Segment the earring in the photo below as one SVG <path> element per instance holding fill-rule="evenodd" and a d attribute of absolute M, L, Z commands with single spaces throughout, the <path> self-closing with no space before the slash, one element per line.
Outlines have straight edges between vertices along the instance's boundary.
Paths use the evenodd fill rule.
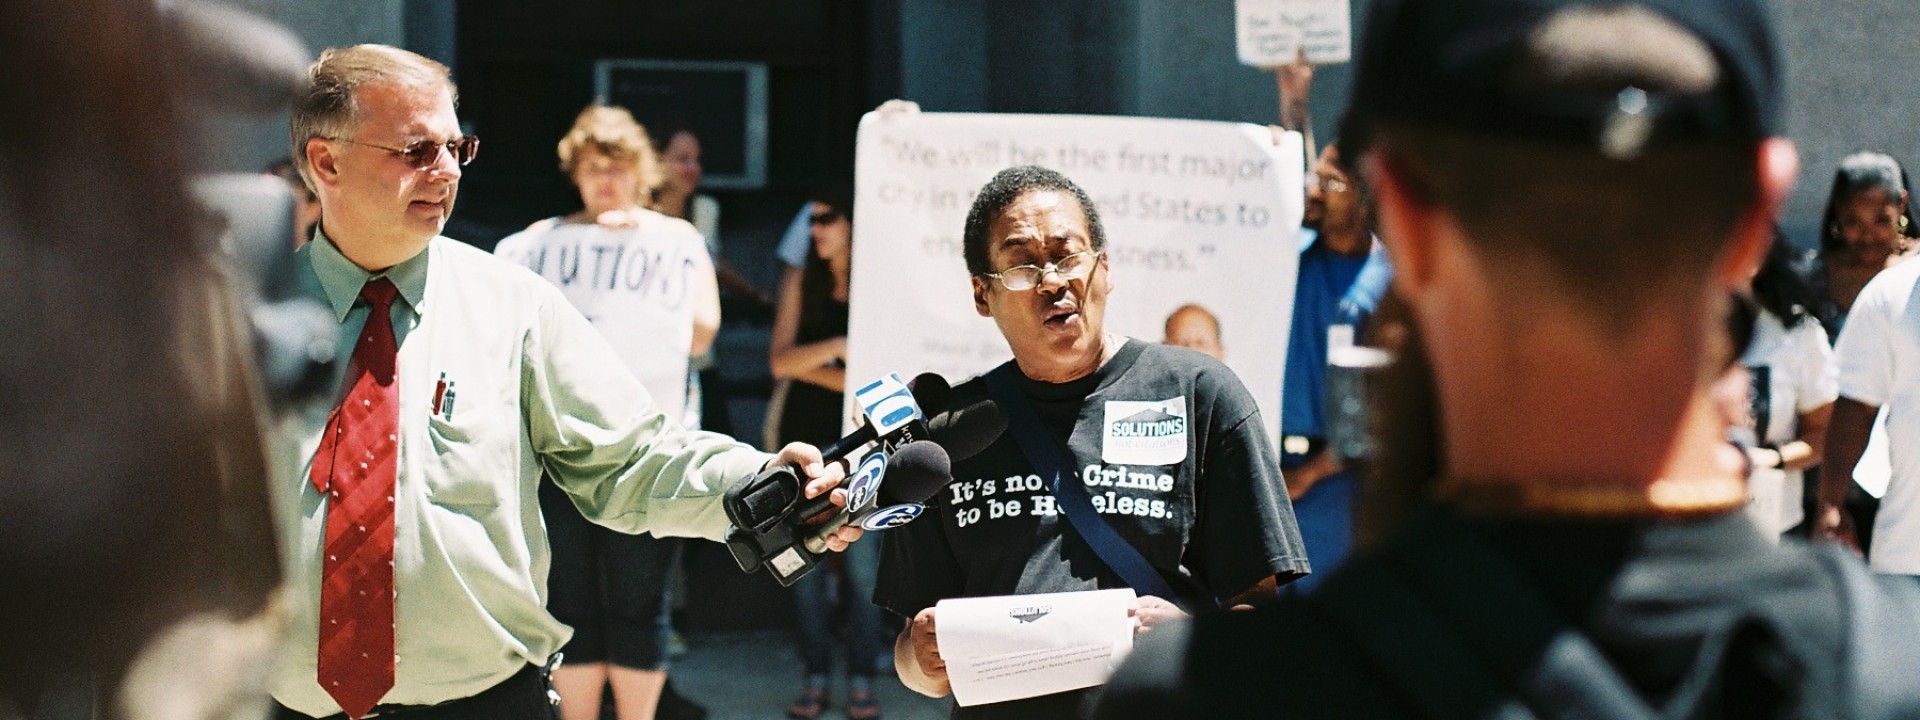
<path fill-rule="evenodd" d="M 1907 230 L 1909 223 L 1908 219 L 1904 214 L 1898 217 L 1896 225 L 1899 232 L 1903 233 Z"/>

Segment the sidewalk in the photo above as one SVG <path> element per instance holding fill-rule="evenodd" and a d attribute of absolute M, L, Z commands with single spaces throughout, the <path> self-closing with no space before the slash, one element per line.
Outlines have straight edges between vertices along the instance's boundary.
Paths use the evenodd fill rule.
<path fill-rule="evenodd" d="M 705 632 L 688 636 L 689 651 L 672 663 L 669 674 L 675 688 L 684 696 L 706 706 L 710 712 L 709 720 L 777 720 L 785 718 L 784 708 L 799 695 L 801 679 L 800 665 L 791 634 L 777 631 Z M 889 673 L 875 678 L 876 695 L 886 720 L 941 720 L 948 717 L 951 699 L 930 699 L 905 688 Z M 821 719 L 843 720 L 846 687 L 843 679 L 836 679 L 830 695 L 832 706 Z"/>

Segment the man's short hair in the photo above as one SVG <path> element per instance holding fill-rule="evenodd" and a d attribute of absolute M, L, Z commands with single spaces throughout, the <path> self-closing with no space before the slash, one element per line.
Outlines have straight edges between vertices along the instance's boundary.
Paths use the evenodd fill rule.
<path fill-rule="evenodd" d="M 965 222 L 963 236 L 963 254 L 969 274 L 976 276 L 994 271 L 989 261 L 988 235 L 991 225 L 1011 205 L 1022 196 L 1035 191 L 1057 191 L 1071 194 L 1078 202 L 1086 216 L 1091 250 L 1100 251 L 1106 249 L 1106 237 L 1098 211 L 1088 194 L 1070 179 L 1055 170 L 1033 165 L 1022 165 L 1002 170 L 986 183 L 975 198 Z"/>
<path fill-rule="evenodd" d="M 292 159 L 308 189 L 317 192 L 306 156 L 306 143 L 313 138 L 346 138 L 356 130 L 362 116 L 357 94 L 361 87 L 371 84 L 388 84 L 411 89 L 445 89 L 457 99 L 457 90 L 445 65 L 414 53 L 387 45 L 364 44 L 346 48 L 331 48 L 322 52 L 318 60 L 308 68 L 308 90 L 295 104 L 290 123 Z"/>
<path fill-rule="evenodd" d="M 658 185 L 662 178 L 653 144 L 647 131 L 624 107 L 596 104 L 587 107 L 579 114 L 570 130 L 558 143 L 557 150 L 561 170 L 569 176 L 578 168 L 582 149 L 590 149 L 621 163 L 634 165 L 640 177 L 640 191 L 644 193 Z"/>
<path fill-rule="evenodd" d="M 1491 80 L 1489 95 L 1542 113 L 1532 127 L 1513 124 L 1486 131 L 1424 124 L 1414 118 L 1382 118 L 1369 128 L 1371 148 L 1404 172 L 1413 188 L 1448 209 L 1484 258 L 1493 263 L 1525 263 L 1549 275 L 1508 274 L 1512 285 L 1528 279 L 1591 310 L 1617 336 L 1628 329 L 1641 310 L 1667 296 L 1639 289 L 1696 287 L 1757 192 L 1756 150 L 1766 122 L 1730 109 L 1731 121 L 1711 113 L 1729 94 L 1729 67 L 1710 44 L 1666 15 L 1633 5 L 1576 7 L 1552 13 L 1536 24 Z M 1688 114 L 1624 144 L 1607 135 L 1607 111 L 1598 112 L 1586 136 L 1563 134 L 1580 125 L 1557 115 L 1628 104 L 1629 95 L 1671 108 L 1728 123 L 1721 128 Z"/>

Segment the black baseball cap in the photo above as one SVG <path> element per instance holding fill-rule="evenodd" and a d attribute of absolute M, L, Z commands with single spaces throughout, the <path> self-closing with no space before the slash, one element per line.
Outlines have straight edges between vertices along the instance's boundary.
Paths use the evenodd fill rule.
<path fill-rule="evenodd" d="M 1371 6 L 1358 55 L 1352 107 L 1342 129 L 1343 153 L 1363 152 L 1374 127 L 1383 122 L 1466 132 L 1475 135 L 1590 145 L 1612 157 L 1631 157 L 1647 147 L 1667 142 L 1756 141 L 1780 134 L 1782 76 L 1767 0 L 1375 0 Z M 1506 79 L 1537 28 L 1563 11 L 1578 8 L 1606 9 L 1637 6 L 1670 20 L 1705 43 L 1721 66 L 1717 84 L 1703 93 L 1653 93 L 1629 86 L 1605 91 L 1532 87 L 1520 92 Z"/>

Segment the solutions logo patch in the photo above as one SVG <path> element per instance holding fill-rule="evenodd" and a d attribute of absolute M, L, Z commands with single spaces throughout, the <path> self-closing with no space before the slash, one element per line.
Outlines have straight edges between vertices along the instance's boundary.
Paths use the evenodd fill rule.
<path fill-rule="evenodd" d="M 1102 459 L 1109 464 L 1146 465 L 1170 465 L 1180 463 L 1186 458 L 1188 429 L 1187 410 L 1184 396 L 1158 401 L 1108 401 L 1105 405 Z"/>

